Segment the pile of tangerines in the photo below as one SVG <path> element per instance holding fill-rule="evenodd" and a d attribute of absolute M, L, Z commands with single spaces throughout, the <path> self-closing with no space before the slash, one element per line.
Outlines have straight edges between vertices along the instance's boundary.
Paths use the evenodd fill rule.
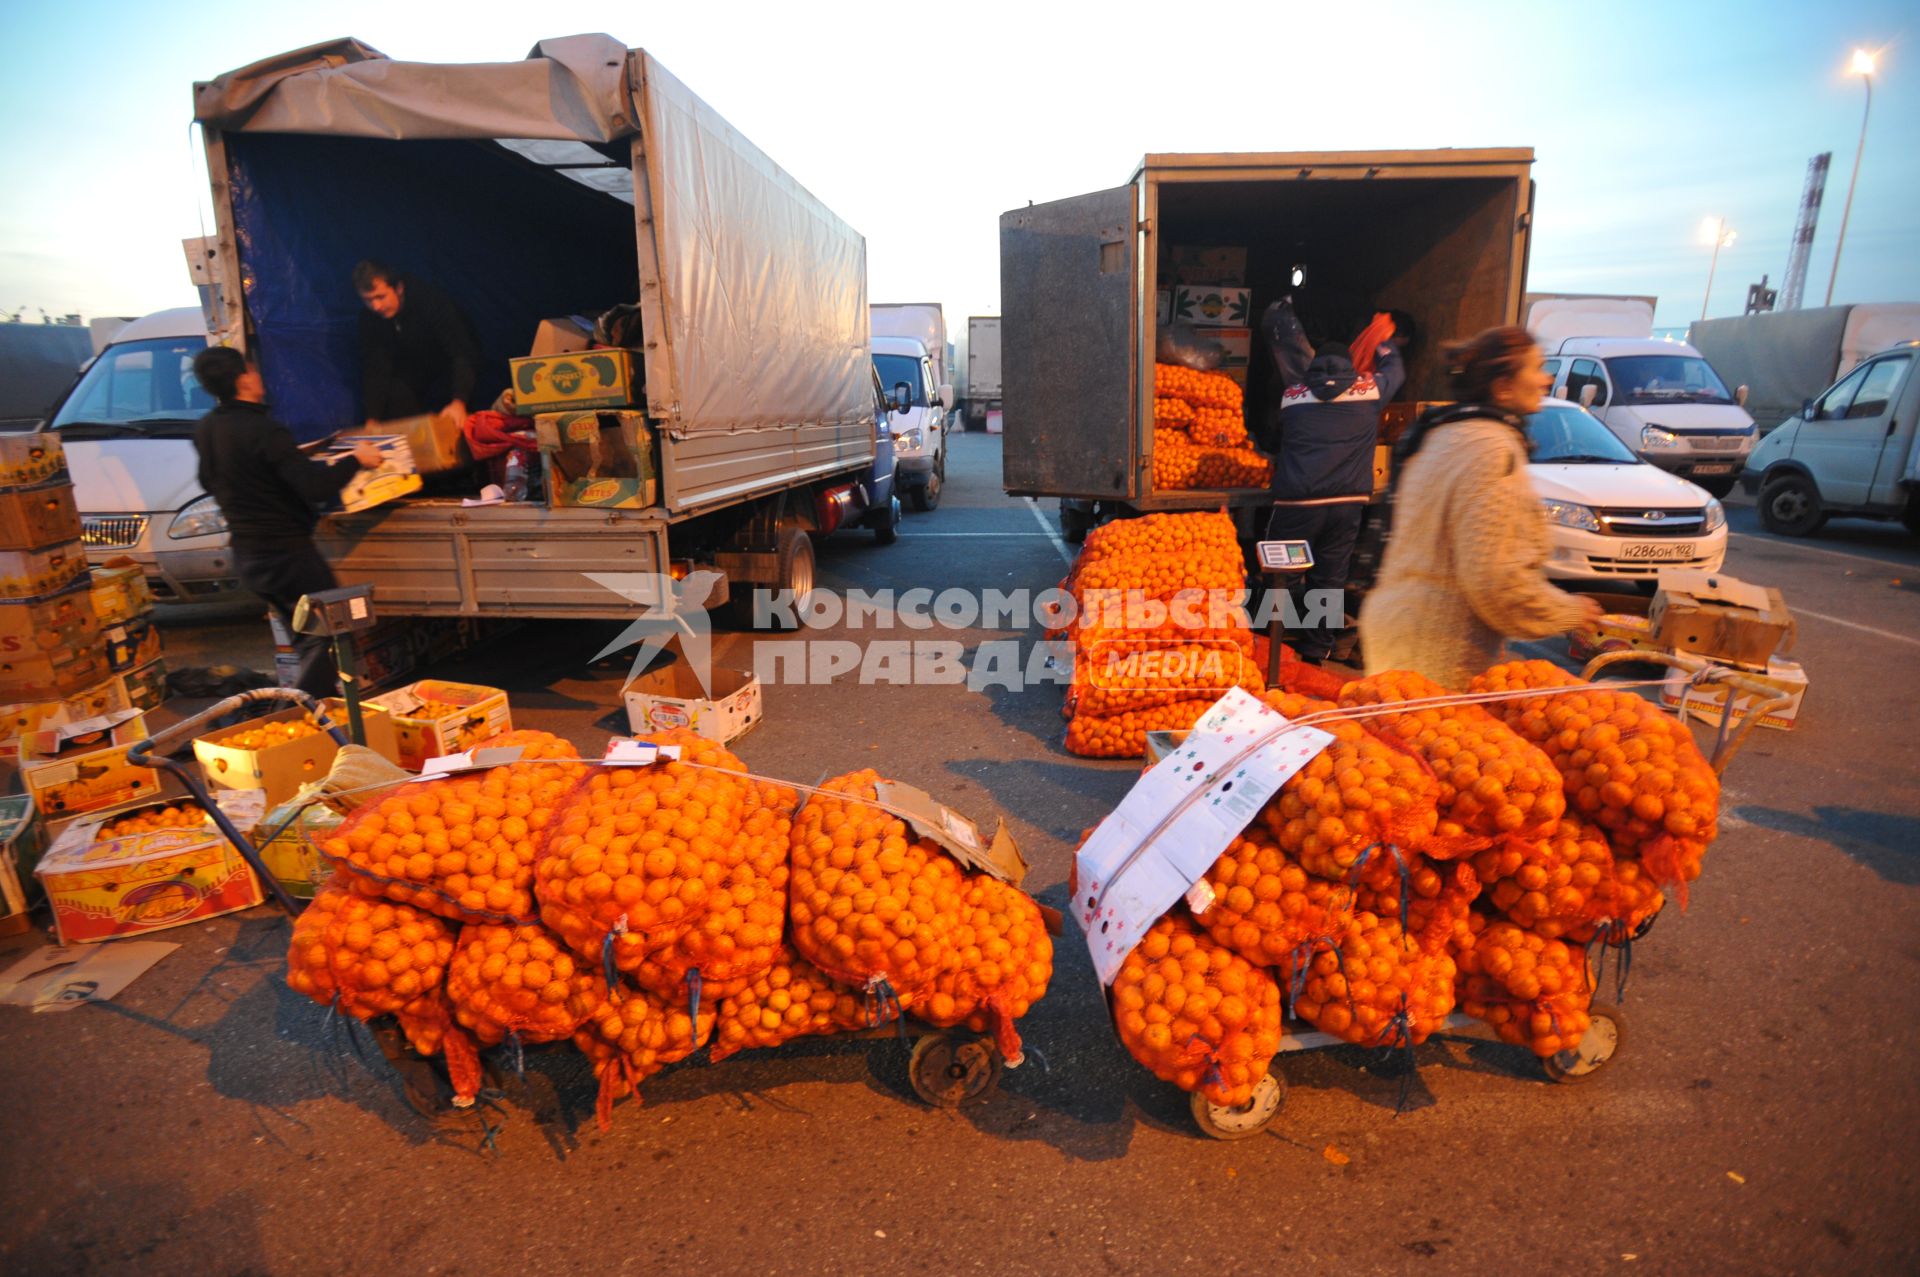
<path fill-rule="evenodd" d="M 517 762 L 397 784 L 323 836 L 322 848 L 337 870 L 297 923 L 288 961 L 290 987 L 355 1019 L 392 1014 L 418 1051 L 445 1055 L 458 1102 L 471 1103 L 480 1085 L 480 1048 L 570 1041 L 589 1057 L 600 1085 L 600 1119 L 648 1076 L 714 1042 L 714 1058 L 807 1035 L 873 1029 L 900 1014 L 993 1035 L 1009 1061 L 1021 1058 L 1016 1023 L 1044 994 L 1052 973 L 1052 942 L 1039 906 L 1015 886 L 965 866 L 881 805 L 871 770 L 827 781 L 802 804 L 795 789 L 753 776 L 730 751 L 684 730 L 645 738 L 679 752 L 643 766 L 588 766 L 564 739 L 517 730 L 480 747 L 519 746 Z"/>
<path fill-rule="evenodd" d="M 1242 388 L 1223 373 L 1194 370 L 1176 364 L 1156 364 L 1152 464 L 1155 491 L 1265 486 L 1271 480 L 1272 462 L 1253 445 L 1245 425 Z"/>

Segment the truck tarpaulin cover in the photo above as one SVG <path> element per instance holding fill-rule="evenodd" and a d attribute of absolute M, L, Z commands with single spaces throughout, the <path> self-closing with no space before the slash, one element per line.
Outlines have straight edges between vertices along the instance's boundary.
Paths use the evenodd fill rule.
<path fill-rule="evenodd" d="M 235 180 L 234 211 L 247 297 L 277 408 L 292 423 L 325 409 L 328 427 L 344 424 L 334 403 L 296 404 L 325 359 L 351 369 L 355 297 L 335 280 L 361 256 L 385 256 L 448 290 L 476 322 L 490 365 L 522 353 L 539 318 L 634 299 L 640 292 L 631 180 L 556 180 L 589 198 L 570 224 L 552 225 L 552 173 L 528 170 L 518 182 L 475 185 L 477 166 L 449 188 L 461 142 L 498 141 L 507 147 L 471 149 L 468 166 L 512 152 L 542 162 L 528 141 L 587 143 L 601 155 L 646 163 L 666 339 L 647 355 L 649 407 L 676 434 L 814 423 L 869 424 L 864 241 L 647 55 L 600 34 L 541 41 L 524 62 L 453 65 L 396 62 L 353 40 L 315 46 L 270 59 L 196 87 L 196 119 L 224 133 Z M 353 168 L 339 168 L 339 155 L 308 159 L 304 178 L 272 148 L 247 145 L 271 136 L 293 149 L 321 140 L 357 144 Z M 431 198 L 394 197 L 389 186 L 430 170 Z M 275 375 L 275 364 L 297 350 L 309 373 Z M 601 216 L 620 219 L 620 248 L 597 223 Z M 438 168 L 427 162 L 422 142 L 447 144 Z M 642 130 L 635 101 L 645 101 L 645 147 L 624 145 Z M 381 150 L 395 143 L 385 164 L 358 158 Z"/>

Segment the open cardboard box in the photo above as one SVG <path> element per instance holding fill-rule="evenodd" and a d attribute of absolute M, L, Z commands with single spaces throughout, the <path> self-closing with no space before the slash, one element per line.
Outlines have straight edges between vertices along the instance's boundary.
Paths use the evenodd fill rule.
<path fill-rule="evenodd" d="M 0 744 L 0 758 L 13 757 L 39 810 L 50 821 L 155 797 L 161 785 L 156 769 L 131 765 L 127 753 L 148 735 L 142 712 L 127 710 L 95 718 L 61 724 Z"/>
<path fill-rule="evenodd" d="M 263 790 L 269 807 L 288 801 L 302 785 L 325 778 L 339 747 L 325 730 L 313 734 L 278 742 L 261 749 L 250 749 L 231 743 L 239 736 L 270 723 L 298 721 L 306 717 L 306 710 L 295 705 L 206 735 L 193 741 L 194 754 L 209 784 L 216 789 Z"/>
<path fill-rule="evenodd" d="M 1668 674 L 1659 694 L 1660 703 L 1666 708 L 1678 710 L 1684 704 L 1689 714 L 1717 727 L 1724 716 L 1728 698 L 1732 698 L 1734 724 L 1744 721 L 1755 705 L 1755 697 L 1722 684 L 1691 685 L 1686 671 L 1675 669 Z M 1793 698 L 1784 706 L 1763 715 L 1756 725 L 1765 728 L 1790 731 L 1795 729 L 1808 685 L 1806 673 L 1799 663 L 1776 656 L 1765 674 L 1742 671 L 1744 679 L 1770 688 Z"/>
<path fill-rule="evenodd" d="M 751 672 L 714 665 L 709 672 L 709 687 L 704 690 L 676 640 L 667 647 L 668 660 L 658 661 L 628 685 L 624 693 L 629 728 L 638 736 L 683 727 L 717 743 L 728 744 L 758 723 L 764 715 L 762 683 Z"/>
<path fill-rule="evenodd" d="M 1648 614 L 1652 640 L 1668 650 L 1700 656 L 1724 664 L 1765 674 L 1776 652 L 1791 651 L 1796 625 L 1779 589 L 1752 585 L 1721 572 L 1677 570 L 1660 572 L 1659 587 Z"/>
<path fill-rule="evenodd" d="M 395 763 L 417 772 L 428 759 L 459 753 L 487 739 L 513 730 L 507 695 L 501 689 L 430 679 L 367 699 L 362 705 L 375 705 L 387 713 L 395 731 Z"/>
<path fill-rule="evenodd" d="M 94 815 L 68 824 L 56 837 L 35 871 L 52 904 L 57 932 L 62 944 L 86 943 L 163 929 L 259 905 L 263 899 L 262 889 L 242 856 L 209 820 L 199 827 L 163 829 L 108 839 L 99 837 L 102 826 L 155 805 L 147 804 Z"/>

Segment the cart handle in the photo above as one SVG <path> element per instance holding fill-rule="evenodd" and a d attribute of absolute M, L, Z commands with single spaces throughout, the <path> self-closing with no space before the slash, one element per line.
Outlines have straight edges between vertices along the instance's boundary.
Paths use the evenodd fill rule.
<path fill-rule="evenodd" d="M 171 756 L 183 739 L 199 734 L 213 721 L 247 705 L 272 702 L 286 702 L 306 707 L 339 745 L 348 744 L 345 732 L 333 725 L 314 697 L 296 688 L 255 688 L 224 699 L 201 712 L 135 744 L 128 752 L 128 761 L 131 766 L 163 769 L 178 778 L 253 871 L 258 880 L 288 917 L 298 917 L 301 907 L 267 869 L 257 849 L 209 796 L 201 776 Z"/>
<path fill-rule="evenodd" d="M 1617 663 L 1642 663 L 1659 664 L 1689 673 L 1691 684 L 1720 683 L 1729 687 L 1716 739 L 1709 761 L 1717 776 L 1723 775 L 1725 768 L 1763 717 L 1791 703 L 1791 695 L 1744 677 L 1738 672 L 1705 660 L 1684 654 L 1627 649 L 1599 654 L 1586 664 L 1580 677 L 1590 683 L 1601 669 Z M 1738 728 L 1732 728 L 1734 691 L 1754 698 Z M 1683 723 L 1687 717 L 1684 699 L 1678 715 Z"/>

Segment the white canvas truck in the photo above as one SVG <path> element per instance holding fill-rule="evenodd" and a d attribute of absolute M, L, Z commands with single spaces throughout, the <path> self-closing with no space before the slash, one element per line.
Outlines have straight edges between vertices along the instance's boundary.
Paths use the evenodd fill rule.
<path fill-rule="evenodd" d="M 1687 339 L 1730 382 L 1751 388 L 1746 406 L 1763 435 L 1802 414 L 1808 400 L 1820 395 L 1862 360 L 1902 343 L 1920 340 L 1920 303 L 1878 303 L 1834 306 L 1710 319 L 1692 324 Z"/>
<path fill-rule="evenodd" d="M 228 327 L 215 335 L 259 359 L 276 414 L 305 439 L 360 422 L 354 262 L 375 257 L 439 286 L 464 309 L 478 333 L 488 374 L 500 384 L 543 320 L 638 302 L 634 403 L 655 438 L 658 500 L 646 508 L 553 507 L 534 501 L 463 508 L 459 496 L 416 498 L 324 519 L 316 538 L 343 582 L 372 583 L 383 615 L 631 618 L 641 606 L 673 607 L 660 582 L 702 567 L 718 575 L 707 603 L 756 584 L 805 592 L 814 582 L 811 538 L 856 518 L 893 520 L 898 506 L 871 491 L 881 447 L 870 365 L 864 240 L 645 52 L 597 35 L 541 41 L 524 61 L 455 65 L 395 62 L 351 39 L 288 53 L 195 86 L 212 188 L 219 279 L 246 282 L 224 307 Z M 593 578 L 613 572 L 633 582 L 623 594 Z"/>

